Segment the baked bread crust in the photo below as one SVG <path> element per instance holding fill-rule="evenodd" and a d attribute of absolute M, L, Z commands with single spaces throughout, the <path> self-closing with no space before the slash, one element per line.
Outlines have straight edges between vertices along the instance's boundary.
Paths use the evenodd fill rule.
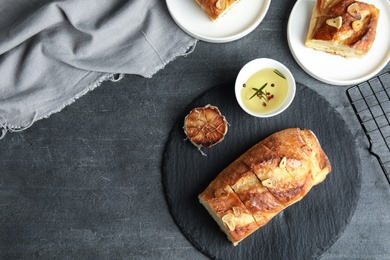
<path fill-rule="evenodd" d="M 228 12 L 234 5 L 240 1 L 241 0 L 195 0 L 200 6 L 205 13 L 212 19 L 210 20 L 216 21 Z"/>
<path fill-rule="evenodd" d="M 346 58 L 362 58 L 369 52 L 374 42 L 376 35 L 376 30 L 379 18 L 380 11 L 373 5 L 353 0 L 317 0 L 313 9 L 305 45 L 316 50 L 322 51 L 333 54 L 342 56 Z"/>
<path fill-rule="evenodd" d="M 204 206 L 226 234 L 229 240 L 235 245 L 255 231 L 268 223 L 271 219 L 285 208 L 302 199 L 310 190 L 313 186 L 323 181 L 331 169 L 330 161 L 322 149 L 315 135 L 309 130 L 301 130 L 297 128 L 291 128 L 273 134 L 254 146 L 242 155 L 220 173 L 199 196 L 200 203 Z"/>

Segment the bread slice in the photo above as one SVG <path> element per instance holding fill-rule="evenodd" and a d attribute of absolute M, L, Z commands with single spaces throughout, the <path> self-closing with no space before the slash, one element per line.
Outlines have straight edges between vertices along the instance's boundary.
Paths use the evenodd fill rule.
<path fill-rule="evenodd" d="M 255 231 L 266 224 L 276 215 L 287 207 L 302 199 L 310 190 L 313 186 L 323 181 L 332 168 L 328 158 L 322 149 L 315 135 L 309 129 L 301 130 L 297 128 L 291 128 L 273 134 L 251 148 L 221 172 L 199 196 L 200 203 L 204 206 L 233 244 L 236 245 Z"/>
<path fill-rule="evenodd" d="M 240 0 L 195 0 L 200 6 L 205 13 L 210 17 L 212 21 L 216 21 L 226 14 L 233 6 L 237 4 Z"/>
<path fill-rule="evenodd" d="M 362 58 L 368 53 L 372 46 L 376 36 L 376 32 L 380 11 L 373 5 L 366 3 L 353 0 L 317 0 L 312 13 L 308 32 L 305 44 L 307 47 L 348 58 Z"/>

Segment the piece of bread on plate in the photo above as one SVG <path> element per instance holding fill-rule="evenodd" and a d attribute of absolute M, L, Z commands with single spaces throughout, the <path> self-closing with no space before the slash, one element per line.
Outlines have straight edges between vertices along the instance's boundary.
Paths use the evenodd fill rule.
<path fill-rule="evenodd" d="M 199 196 L 200 203 L 204 206 L 233 244 L 236 245 L 255 231 L 268 223 L 271 219 L 285 208 L 302 199 L 310 190 L 313 186 L 323 181 L 331 169 L 330 161 L 322 149 L 315 135 L 309 129 L 301 130 L 297 128 L 291 128 L 273 134 L 254 146 L 242 155 L 220 173 Z"/>
<path fill-rule="evenodd" d="M 195 0 L 206 14 L 209 16 L 212 21 L 216 21 L 226 14 L 233 6 L 237 4 L 240 0 Z"/>
<path fill-rule="evenodd" d="M 380 13 L 379 9 L 373 5 L 363 2 L 352 0 L 317 0 L 312 12 L 309 28 L 305 44 L 307 47 L 348 58 L 362 58 L 369 52 L 374 42 Z"/>

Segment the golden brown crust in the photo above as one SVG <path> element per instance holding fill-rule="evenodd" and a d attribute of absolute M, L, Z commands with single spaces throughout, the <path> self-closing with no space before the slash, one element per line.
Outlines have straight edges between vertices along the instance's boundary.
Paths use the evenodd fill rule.
<path fill-rule="evenodd" d="M 216 179 L 210 184 L 211 188 L 207 190 L 199 197 L 200 201 L 205 207 L 213 218 L 220 226 L 224 226 L 224 231 L 227 235 L 230 241 L 235 245 L 244 238 L 248 236 L 256 230 L 258 229 L 258 225 L 254 220 L 252 215 L 227 183 L 220 179 Z"/>
<path fill-rule="evenodd" d="M 376 36 L 376 30 L 379 18 L 380 11 L 373 5 L 353 0 L 317 0 L 316 4 L 313 10 L 309 28 L 305 45 L 311 48 L 342 56 L 348 58 L 362 57 L 366 55 L 372 46 Z"/>
<path fill-rule="evenodd" d="M 273 134 L 251 148 L 221 172 L 199 196 L 200 201 L 207 209 L 233 243 L 235 245 L 254 231 L 268 223 L 272 218 L 286 207 L 300 200 L 309 192 L 312 187 L 322 181 L 331 170 L 331 166 L 328 158 L 322 149 L 315 135 L 309 129 L 301 130 L 297 128 L 291 128 Z M 227 217 L 230 222 L 234 222 L 239 232 L 230 229 L 223 219 L 227 214 L 239 211 L 246 217 L 239 220 L 235 218 L 237 214 L 231 214 Z M 253 218 L 250 224 L 249 213 Z"/>
<path fill-rule="evenodd" d="M 205 13 L 214 21 L 218 20 L 221 17 L 229 11 L 234 5 L 240 1 L 241 0 L 195 0 L 200 6 Z"/>

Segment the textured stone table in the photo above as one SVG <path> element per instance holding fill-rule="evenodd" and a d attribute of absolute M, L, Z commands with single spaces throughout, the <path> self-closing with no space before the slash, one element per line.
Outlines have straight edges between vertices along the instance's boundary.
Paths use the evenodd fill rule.
<path fill-rule="evenodd" d="M 346 91 L 349 86 L 332 86 L 316 80 L 302 70 L 292 56 L 287 45 L 286 32 L 287 23 L 294 1 L 274 0 L 271 4 L 269 11 L 263 22 L 249 35 L 232 43 L 216 44 L 200 42 L 189 56 L 177 58 L 149 80 L 135 75 L 126 75 L 120 82 L 106 82 L 62 111 L 36 123 L 25 131 L 7 134 L 0 142 L 0 259 L 208 259 L 186 240 L 174 222 L 165 199 L 161 168 L 165 144 L 178 115 L 199 95 L 217 85 L 234 82 L 237 73 L 244 64 L 255 58 L 266 57 L 278 60 L 290 68 L 297 81 L 312 89 L 328 100 L 341 115 L 356 139 L 362 172 L 362 186 L 356 211 L 346 229 L 334 245 L 322 255 L 322 259 L 390 259 L 390 187 L 376 158 L 368 152 L 369 143 L 347 98 Z M 390 70 L 388 63 L 382 72 Z"/>

